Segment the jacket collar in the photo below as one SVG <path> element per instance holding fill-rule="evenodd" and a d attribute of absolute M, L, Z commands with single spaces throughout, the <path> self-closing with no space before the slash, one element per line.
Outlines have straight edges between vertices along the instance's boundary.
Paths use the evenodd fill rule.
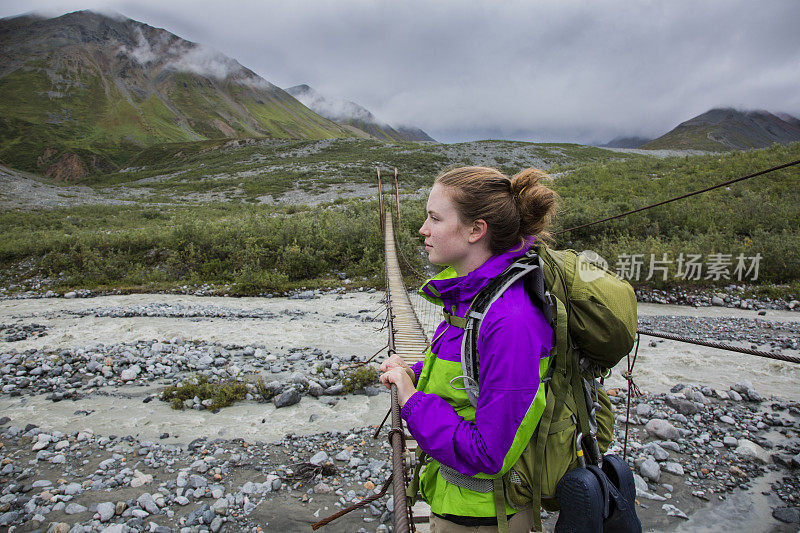
<path fill-rule="evenodd" d="M 457 276 L 455 271 L 452 267 L 448 267 L 424 283 L 417 293 L 423 297 L 435 304 L 449 309 L 454 305 L 469 304 L 476 295 L 494 278 L 500 274 L 521 257 L 533 246 L 534 236 L 526 239 L 522 246 L 517 246 L 505 252 L 493 256 L 476 269 L 464 276 Z"/>

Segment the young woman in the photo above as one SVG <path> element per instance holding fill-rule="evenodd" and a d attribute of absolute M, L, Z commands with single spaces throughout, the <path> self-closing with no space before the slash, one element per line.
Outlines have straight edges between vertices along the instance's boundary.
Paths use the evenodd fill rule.
<path fill-rule="evenodd" d="M 497 531 L 496 509 L 493 494 L 474 491 L 448 482 L 441 473 L 443 465 L 465 476 L 494 476 L 504 473 L 514 464 L 532 436 L 544 407 L 544 390 L 541 386 L 540 362 L 549 356 L 554 334 L 541 311 L 532 303 L 519 280 L 491 305 L 484 318 L 477 338 L 480 357 L 479 396 L 475 409 L 462 388 L 460 354 L 463 329 L 443 321 L 437 329 L 424 361 L 411 367 L 395 355 L 381 365 L 383 384 L 397 384 L 401 413 L 413 438 L 432 459 L 420 475 L 420 492 L 432 509 L 431 532 Z M 548 176 L 537 169 L 527 169 L 510 179 L 497 170 L 484 167 L 464 167 L 445 172 L 436 179 L 427 203 L 427 218 L 420 230 L 431 263 L 448 267 L 421 287 L 420 294 L 459 318 L 464 316 L 474 296 L 499 274 L 529 250 L 535 239 L 544 238 L 556 207 L 557 194 L 539 182 Z M 506 505 L 511 531 L 529 531 L 533 523 L 533 510 L 518 512 Z"/>

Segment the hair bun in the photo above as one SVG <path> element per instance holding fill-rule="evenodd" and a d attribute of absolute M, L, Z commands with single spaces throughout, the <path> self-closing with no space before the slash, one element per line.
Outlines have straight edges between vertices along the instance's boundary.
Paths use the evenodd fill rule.
<path fill-rule="evenodd" d="M 542 183 L 543 180 L 553 182 L 552 178 L 540 169 L 531 167 L 520 172 L 511 178 L 511 192 L 517 198 L 521 216 L 520 225 L 520 232 L 521 236 L 535 235 L 544 240 L 550 240 L 551 236 L 547 230 L 554 218 L 558 200 L 557 193 Z"/>

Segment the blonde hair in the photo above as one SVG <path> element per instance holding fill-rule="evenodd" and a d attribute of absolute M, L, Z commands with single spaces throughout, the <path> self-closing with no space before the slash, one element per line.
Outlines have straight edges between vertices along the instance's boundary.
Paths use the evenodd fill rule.
<path fill-rule="evenodd" d="M 555 215 L 558 199 L 558 194 L 540 182 L 553 179 L 537 168 L 526 169 L 510 178 L 492 167 L 468 166 L 445 171 L 436 178 L 435 183 L 447 187 L 450 198 L 454 203 L 462 223 L 469 224 L 479 219 L 485 220 L 488 227 L 489 247 L 493 254 L 501 253 L 521 244 L 527 236 L 534 236 L 541 241 L 548 242 L 552 240 L 548 229 Z"/>

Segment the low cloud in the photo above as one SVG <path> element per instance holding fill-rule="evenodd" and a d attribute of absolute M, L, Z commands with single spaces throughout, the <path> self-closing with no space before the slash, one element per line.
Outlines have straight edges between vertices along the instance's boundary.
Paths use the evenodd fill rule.
<path fill-rule="evenodd" d="M 243 65 L 281 88 L 307 83 L 325 95 L 337 95 L 360 104 L 389 124 L 411 124 L 444 141 L 470 140 L 487 136 L 556 141 L 601 142 L 623 135 L 658 136 L 686 120 L 715 107 L 728 106 L 800 114 L 800 31 L 800 1 L 756 2 L 745 0 L 646 2 L 610 1 L 602 2 L 452 0 L 389 2 L 366 2 L 359 0 L 318 0 L 312 3 L 242 0 L 231 4 L 178 0 L 168 2 L 117 0 L 50 0 L 4 0 L 0 16 L 45 7 L 63 6 L 62 12 L 104 5 L 150 25 L 163 27 L 185 39 L 202 43 L 173 58 L 173 67 L 208 76 L 225 77 Z M 212 50 L 219 50 L 237 61 L 229 61 Z"/>
<path fill-rule="evenodd" d="M 126 50 L 127 54 L 141 64 L 144 65 L 150 62 L 158 60 L 162 54 L 158 51 L 153 50 L 149 42 L 142 32 L 141 28 L 137 26 L 134 30 L 135 35 L 137 40 L 137 44 L 134 48 Z"/>
<path fill-rule="evenodd" d="M 123 45 L 119 49 L 143 66 L 152 63 L 163 63 L 163 68 L 171 69 L 181 72 L 186 72 L 221 80 L 233 75 L 240 75 L 247 72 L 242 65 L 232 58 L 210 47 L 170 36 L 164 32 L 145 27 L 149 35 L 145 35 L 144 27 L 136 24 L 132 31 L 136 44 L 131 47 Z M 250 79 L 240 76 L 245 83 L 262 88 L 270 85 L 251 74 Z"/>
<path fill-rule="evenodd" d="M 213 49 L 200 45 L 194 45 L 181 51 L 176 58 L 169 61 L 166 68 L 172 68 L 179 71 L 192 73 L 217 79 L 224 79 L 233 74 L 239 73 L 243 68 L 237 61 Z"/>

